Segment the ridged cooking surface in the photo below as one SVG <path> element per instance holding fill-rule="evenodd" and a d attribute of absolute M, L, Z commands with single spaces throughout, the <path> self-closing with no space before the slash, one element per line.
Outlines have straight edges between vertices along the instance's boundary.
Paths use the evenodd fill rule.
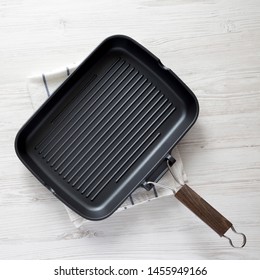
<path fill-rule="evenodd" d="M 48 166 L 72 188 L 79 192 L 84 197 L 92 202 L 111 182 L 115 184 L 120 181 L 149 148 L 154 145 L 161 136 L 160 127 L 170 115 L 174 112 L 175 108 L 158 88 L 136 69 L 125 60 L 118 58 L 105 72 L 102 76 L 98 76 L 89 84 L 81 86 L 77 95 L 54 119 L 50 126 L 49 131 L 35 147 L 37 153 Z"/>

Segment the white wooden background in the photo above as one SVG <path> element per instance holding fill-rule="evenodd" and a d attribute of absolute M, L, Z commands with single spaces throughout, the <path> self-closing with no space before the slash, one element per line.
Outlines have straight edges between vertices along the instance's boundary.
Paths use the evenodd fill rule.
<path fill-rule="evenodd" d="M 260 259 L 260 4 L 259 0 L 218 0 L 158 0 L 106 1 L 0 0 L 0 124 L 0 259 L 232 259 Z M 26 88 L 26 76 L 83 60 L 102 40 L 112 34 L 124 34 L 134 38 L 158 56 L 166 66 L 172 69 L 195 92 L 200 104 L 200 115 L 196 124 L 179 144 L 190 185 L 232 221 L 238 230 L 246 233 L 249 241 L 244 249 L 232 249 L 226 240 L 218 236 L 173 198 L 164 198 L 116 215 L 104 221 L 91 224 L 89 231 L 76 230 L 70 222 L 61 202 L 55 199 L 52 194 L 39 184 L 20 162 L 15 154 L 13 144 L 17 131 L 32 113 L 31 101 Z"/>

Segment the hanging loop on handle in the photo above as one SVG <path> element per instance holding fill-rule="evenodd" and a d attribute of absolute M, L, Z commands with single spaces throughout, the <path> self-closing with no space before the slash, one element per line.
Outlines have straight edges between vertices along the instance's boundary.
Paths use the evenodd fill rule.
<path fill-rule="evenodd" d="M 243 248 L 246 244 L 247 240 L 245 234 L 236 231 L 233 225 L 232 224 L 231 229 L 235 234 L 243 236 L 242 237 L 242 242 L 241 246 L 235 246 L 232 241 L 231 238 L 227 237 L 229 236 L 223 235 L 224 238 L 228 239 L 228 240 L 230 244 L 233 248 Z"/>
<path fill-rule="evenodd" d="M 169 189 L 173 192 L 176 198 L 181 202 L 203 221 L 209 226 L 218 234 L 222 237 L 224 237 L 229 240 L 230 245 L 235 248 L 241 248 L 245 246 L 246 242 L 246 236 L 242 233 L 237 232 L 231 222 L 227 219 L 214 208 L 191 188 L 187 184 L 180 182 L 173 172 L 171 168 L 169 160 L 167 158 L 167 165 L 169 170 L 171 174 L 175 180 L 180 186 L 180 187 L 174 189 L 167 186 L 152 182 L 146 182 L 155 186 L 159 186 L 164 188 Z M 225 233 L 230 229 L 235 233 L 242 236 L 242 242 L 240 246 L 235 246 L 230 237 L 226 236 Z"/>

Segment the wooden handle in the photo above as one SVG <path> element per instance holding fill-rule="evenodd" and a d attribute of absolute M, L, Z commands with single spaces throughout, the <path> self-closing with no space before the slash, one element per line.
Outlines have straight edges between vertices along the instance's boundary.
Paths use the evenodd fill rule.
<path fill-rule="evenodd" d="M 223 236 L 226 232 L 232 225 L 233 224 L 229 221 L 201 197 L 192 189 L 187 185 L 183 185 L 177 192 L 175 195 L 175 197 L 194 213 L 209 226 L 217 233 L 221 236 Z"/>

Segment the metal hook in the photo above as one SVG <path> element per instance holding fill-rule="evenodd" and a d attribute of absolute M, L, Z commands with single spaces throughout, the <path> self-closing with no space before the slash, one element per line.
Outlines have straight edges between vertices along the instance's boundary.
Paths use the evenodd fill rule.
<path fill-rule="evenodd" d="M 173 191 L 174 195 L 175 195 L 178 190 L 177 188 L 172 188 L 168 186 L 162 185 L 162 184 L 149 181 L 150 182 L 146 182 L 146 184 L 151 184 L 151 185 L 167 189 Z M 169 170 L 172 176 L 177 183 L 181 186 L 183 186 L 183 182 L 182 184 L 176 177 L 171 169 L 170 162 L 170 160 L 168 159 L 166 159 L 167 163 L 168 170 Z"/>
<path fill-rule="evenodd" d="M 150 184 L 156 187 L 160 187 L 166 189 L 167 189 L 173 192 L 174 196 L 176 194 L 177 190 L 167 186 L 163 185 L 162 184 L 149 181 L 147 181 L 146 184 Z"/>
<path fill-rule="evenodd" d="M 242 236 L 243 237 L 243 241 L 241 245 L 242 246 L 235 246 L 232 241 L 228 236 L 224 235 L 223 236 L 224 238 L 225 236 L 226 240 L 227 238 L 230 244 L 233 248 L 243 248 L 245 245 L 247 241 L 245 234 L 241 233 L 236 231 L 233 225 L 230 227 L 234 233 Z"/>
<path fill-rule="evenodd" d="M 170 172 L 175 181 L 181 186 L 183 186 L 183 183 L 180 182 L 178 178 L 177 180 L 177 178 L 174 174 L 171 168 L 169 159 L 167 159 L 167 163 L 168 169 Z"/>

